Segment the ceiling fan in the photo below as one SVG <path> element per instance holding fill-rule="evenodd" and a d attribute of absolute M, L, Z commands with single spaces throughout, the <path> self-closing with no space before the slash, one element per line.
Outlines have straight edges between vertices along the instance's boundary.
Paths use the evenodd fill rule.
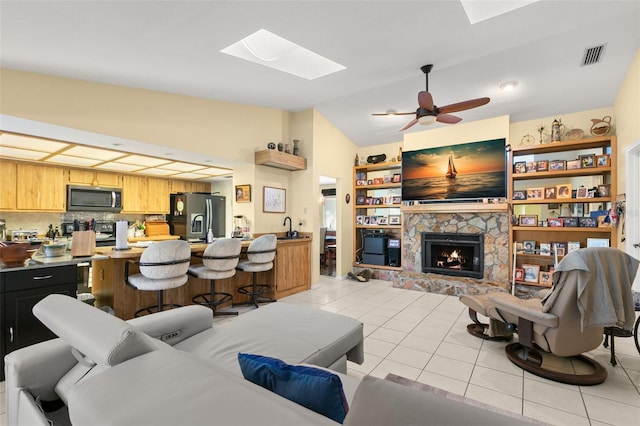
<path fill-rule="evenodd" d="M 406 130 L 417 123 L 425 125 L 431 124 L 435 121 L 448 124 L 454 124 L 460 122 L 462 118 L 449 114 L 449 113 L 472 109 L 487 104 L 491 99 L 486 97 L 469 100 L 440 107 L 435 106 L 431 95 L 428 90 L 428 75 L 434 65 L 423 65 L 420 69 L 424 72 L 426 79 L 426 90 L 418 93 L 418 107 L 415 112 L 400 112 L 374 113 L 373 116 L 394 115 L 410 115 L 415 114 L 415 118 L 404 126 L 401 131 Z"/>

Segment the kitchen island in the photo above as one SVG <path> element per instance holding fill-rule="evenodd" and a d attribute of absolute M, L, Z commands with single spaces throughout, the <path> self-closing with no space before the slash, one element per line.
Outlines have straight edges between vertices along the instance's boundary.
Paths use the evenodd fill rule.
<path fill-rule="evenodd" d="M 143 307 L 153 305 L 157 302 L 157 292 L 139 291 L 126 285 L 124 278 L 125 264 L 131 260 L 138 260 L 145 248 L 132 246 L 130 250 L 115 250 L 111 247 L 98 247 L 95 252 L 108 258 L 107 259 L 93 263 L 92 282 L 92 293 L 95 298 L 95 307 L 111 306 L 118 317 L 126 320 L 132 318 L 137 310 Z M 258 282 L 271 285 L 272 291 L 268 297 L 277 299 L 309 289 L 311 284 L 311 245 L 312 239 L 310 233 L 301 233 L 298 239 L 279 239 L 273 269 L 266 272 L 258 273 Z M 166 303 L 185 305 L 193 304 L 192 297 L 196 295 L 209 292 L 209 282 L 190 276 L 188 282 L 183 286 L 165 291 L 164 298 Z M 252 284 L 252 274 L 237 272 L 234 277 L 216 281 L 216 290 L 233 294 L 233 303 L 247 302 L 247 297 L 237 292 L 237 287 Z M 207 247 L 205 243 L 190 244 L 192 253 L 191 264 L 202 263 L 200 258 L 194 255 L 202 254 Z M 246 258 L 246 251 L 251 241 L 243 239 L 241 260 Z M 132 264 L 130 268 L 130 275 L 138 272 L 137 266 Z M 285 235 L 276 234 L 281 238 Z"/>

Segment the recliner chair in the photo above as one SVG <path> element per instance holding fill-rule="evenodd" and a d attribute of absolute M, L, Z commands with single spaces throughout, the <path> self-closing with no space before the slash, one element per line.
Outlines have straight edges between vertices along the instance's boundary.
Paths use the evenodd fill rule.
<path fill-rule="evenodd" d="M 486 310 L 491 318 L 503 321 L 508 329 L 518 333 L 518 342 L 507 345 L 505 349 L 508 358 L 515 364 L 531 373 L 551 380 L 574 385 L 593 385 L 605 382 L 607 375 L 606 370 L 594 360 L 582 354 L 598 347 L 603 339 L 604 328 L 610 326 L 632 327 L 635 317 L 631 287 L 639 265 L 639 261 L 617 249 L 607 248 L 584 248 L 568 254 L 558 265 L 553 275 L 553 288 L 544 299 L 533 299 L 523 300 L 507 294 L 489 295 Z M 572 373 L 553 367 L 548 354 L 580 361 L 587 366 L 578 366 Z"/>

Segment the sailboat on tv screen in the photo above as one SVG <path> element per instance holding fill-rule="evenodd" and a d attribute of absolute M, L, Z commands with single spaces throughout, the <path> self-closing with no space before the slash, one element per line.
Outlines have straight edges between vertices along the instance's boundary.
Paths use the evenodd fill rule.
<path fill-rule="evenodd" d="M 450 154 L 446 176 L 446 178 L 452 179 L 456 178 L 457 172 L 455 165 L 453 161 L 453 154 Z"/>

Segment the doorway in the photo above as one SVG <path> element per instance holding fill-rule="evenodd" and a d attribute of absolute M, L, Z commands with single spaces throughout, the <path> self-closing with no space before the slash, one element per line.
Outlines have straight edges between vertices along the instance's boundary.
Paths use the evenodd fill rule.
<path fill-rule="evenodd" d="M 640 170 L 640 141 L 638 141 L 627 149 L 625 157 L 626 161 L 625 167 L 626 171 L 625 179 L 626 183 L 625 193 L 623 197 L 625 205 L 624 215 L 626 216 L 622 225 L 621 235 L 625 242 L 625 251 L 630 255 L 640 260 L 640 181 L 638 178 L 638 170 Z M 634 291 L 640 291 L 640 274 L 638 274 L 634 282 L 633 287 Z"/>
<path fill-rule="evenodd" d="M 320 253 L 320 275 L 332 276 L 336 276 L 337 251 L 338 219 L 336 190 L 337 182 L 336 178 L 324 176 L 319 176 L 320 194 L 320 227 L 318 235 L 320 235 L 319 247 Z"/>

